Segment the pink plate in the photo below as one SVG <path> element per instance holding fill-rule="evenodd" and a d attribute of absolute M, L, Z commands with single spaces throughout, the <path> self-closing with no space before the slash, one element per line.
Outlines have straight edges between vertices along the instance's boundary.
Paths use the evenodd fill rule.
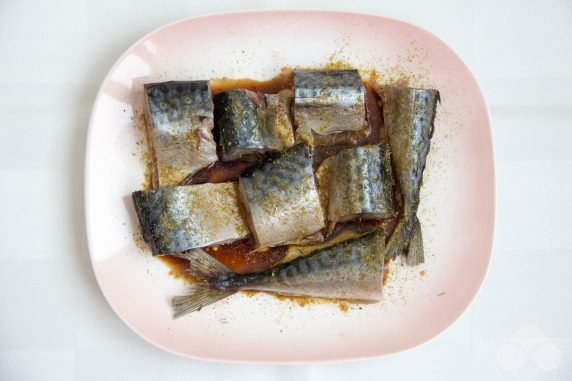
<path fill-rule="evenodd" d="M 355 359 L 389 354 L 415 347 L 440 334 L 458 318 L 474 299 L 484 279 L 490 262 L 494 228 L 495 190 L 493 150 L 488 111 L 482 94 L 472 74 L 455 52 L 432 34 L 408 23 L 371 15 L 314 11 L 272 11 L 221 14 L 187 19 L 167 25 L 143 37 L 122 55 L 104 80 L 93 108 L 87 144 L 85 179 L 86 220 L 91 258 L 100 287 L 111 306 L 125 323 L 145 339 L 166 350 L 189 357 L 228 361 L 284 363 Z M 137 229 L 129 194 L 143 186 L 145 166 L 142 159 L 144 135 L 138 126 L 142 84 L 155 81 L 201 79 L 222 77 L 270 79 L 284 67 L 317 67 L 333 61 L 341 61 L 363 70 L 374 69 L 380 73 L 378 80 L 383 83 L 407 77 L 411 86 L 430 86 L 439 89 L 442 97 L 426 173 L 420 213 L 427 253 L 427 263 L 414 269 L 394 264 L 382 304 L 352 305 L 344 312 L 335 304 L 320 303 L 300 307 L 295 302 L 279 300 L 268 294 L 245 295 L 239 294 L 178 320 L 171 319 L 170 297 L 185 291 L 184 282 L 171 278 L 168 267 L 136 243 Z"/>

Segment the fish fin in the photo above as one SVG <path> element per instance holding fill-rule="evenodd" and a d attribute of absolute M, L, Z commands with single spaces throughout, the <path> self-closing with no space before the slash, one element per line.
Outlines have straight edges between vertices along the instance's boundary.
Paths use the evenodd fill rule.
<path fill-rule="evenodd" d="M 403 238 L 403 234 L 405 223 L 404 219 L 401 219 L 397 225 L 386 247 L 385 253 L 385 257 L 392 260 L 396 258 L 400 254 L 404 251 L 406 242 Z"/>
<path fill-rule="evenodd" d="M 219 278 L 231 278 L 237 274 L 200 248 L 178 253 L 175 256 L 189 260 L 189 267 L 188 272 L 198 278 L 203 280 L 203 282 L 190 285 L 190 294 L 182 296 L 176 296 L 172 299 L 172 303 L 174 311 L 173 317 L 178 318 L 191 312 L 197 311 L 206 306 L 232 295 L 237 292 L 237 288 L 225 289 L 215 287 L 212 282 Z"/>
<path fill-rule="evenodd" d="M 419 222 L 418 218 L 415 218 L 413 234 L 409 244 L 408 250 L 406 258 L 406 262 L 409 266 L 413 266 L 424 263 L 424 251 L 422 234 L 420 222 Z"/>
<path fill-rule="evenodd" d="M 199 279 L 207 280 L 211 280 L 223 275 L 235 275 L 235 273 L 216 259 L 201 249 L 194 249 L 187 251 L 174 254 L 176 256 L 190 261 L 188 272 Z"/>
<path fill-rule="evenodd" d="M 200 283 L 191 285 L 191 293 L 187 295 L 173 297 L 172 301 L 173 311 L 173 318 L 177 319 L 182 316 L 195 311 L 200 311 L 202 308 L 218 301 L 232 295 L 237 292 L 235 289 L 226 290 L 213 288 L 211 284 L 207 283 Z"/>

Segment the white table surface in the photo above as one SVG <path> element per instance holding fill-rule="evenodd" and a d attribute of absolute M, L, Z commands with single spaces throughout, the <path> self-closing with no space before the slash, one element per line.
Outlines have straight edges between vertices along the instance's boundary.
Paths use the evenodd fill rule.
<path fill-rule="evenodd" d="M 422 1 L 404 0 L 378 1 L 288 1 L 96 0 L 0 1 L 0 380 L 209 380 L 213 379 L 268 380 L 422 379 L 427 380 L 572 380 L 572 0 L 525 1 L 515 0 Z M 83 207 L 83 171 L 85 138 L 91 107 L 99 85 L 115 60 L 137 38 L 163 24 L 184 17 L 231 10 L 288 7 L 334 9 L 372 13 L 404 19 L 432 31 L 457 50 L 477 76 L 490 105 L 496 150 L 498 211 L 494 256 L 490 274 L 476 302 L 448 331 L 426 345 L 405 353 L 366 361 L 299 366 L 241 365 L 190 360 L 172 355 L 147 343 L 123 324 L 106 303 L 94 279 L 86 246 Z"/>

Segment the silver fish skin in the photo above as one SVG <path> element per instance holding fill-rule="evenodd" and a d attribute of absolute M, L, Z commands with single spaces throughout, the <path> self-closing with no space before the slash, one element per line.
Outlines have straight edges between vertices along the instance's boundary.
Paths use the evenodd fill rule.
<path fill-rule="evenodd" d="M 371 234 L 326 248 L 264 272 L 242 275 L 236 274 L 201 249 L 179 254 L 181 257 L 190 260 L 189 271 L 204 282 L 191 285 L 189 295 L 173 297 L 174 319 L 197 310 L 242 290 L 266 291 L 284 295 L 303 296 L 348 300 L 371 303 L 380 301 L 382 296 L 385 236 L 383 230 L 379 229 Z"/>
<path fill-rule="evenodd" d="M 152 191 L 137 191 L 132 194 L 132 198 L 142 230 L 144 239 L 149 245 L 154 255 L 172 254 L 176 252 L 228 242 L 246 237 L 250 234 L 249 228 L 240 210 L 236 183 L 219 183 L 160 188 Z"/>
<path fill-rule="evenodd" d="M 160 83 L 150 83 L 144 85 L 148 139 L 155 159 L 155 166 L 153 176 L 154 188 L 166 186 L 176 185 L 187 176 L 194 173 L 218 160 L 215 141 L 212 134 L 213 126 L 213 113 L 214 109 L 209 81 L 173 81 Z"/>
<path fill-rule="evenodd" d="M 359 217 L 369 219 L 382 219 L 390 217 L 394 214 L 393 187 L 394 182 L 391 167 L 389 146 L 384 144 L 356 147 L 343 150 L 338 154 L 327 160 L 334 160 L 329 186 L 328 221 L 345 222 Z"/>
<path fill-rule="evenodd" d="M 236 89 L 217 94 L 214 99 L 215 107 L 215 122 L 219 131 L 222 161 L 231 161 L 271 151 L 282 151 L 294 145 L 294 136 L 289 114 L 292 99 L 292 95 L 287 91 L 283 91 L 278 94 L 269 94 L 265 95 L 242 89 Z"/>
<path fill-rule="evenodd" d="M 365 119 L 366 115 L 365 106 L 365 89 L 358 70 L 294 70 L 295 97 L 294 102 L 294 117 L 300 136 L 309 136 L 311 131 L 324 135 L 345 131 L 358 131 L 367 127 Z"/>
<path fill-rule="evenodd" d="M 305 143 L 300 143 L 275 157 L 265 161 L 258 166 L 249 170 L 239 178 L 239 190 L 256 243 L 259 248 L 274 246 L 288 242 L 298 242 L 324 228 L 324 216 L 316 186 L 312 164 L 312 156 L 309 146 Z"/>
<path fill-rule="evenodd" d="M 437 104 L 440 100 L 440 95 L 438 91 L 433 89 L 424 89 L 390 86 L 385 86 L 380 92 L 388 141 L 391 148 L 396 177 L 400 187 L 403 204 L 403 220 L 392 236 L 388 245 L 388 257 L 392 257 L 403 252 L 414 250 L 415 259 L 407 260 L 409 264 L 423 263 L 423 248 L 418 247 L 422 242 L 422 236 L 420 231 L 421 226 L 417 219 L 417 212 L 420 200 L 420 191 L 426 160 L 430 147 L 430 141 L 434 131 L 434 123 Z M 411 248 L 412 243 L 417 247 Z"/>
<path fill-rule="evenodd" d="M 220 135 L 219 141 L 221 150 L 221 159 L 224 161 L 236 160 L 249 155 L 266 152 L 266 146 L 264 140 L 264 127 L 266 122 L 264 96 L 245 89 L 236 89 L 217 94 L 214 98 L 215 110 L 215 123 Z"/>

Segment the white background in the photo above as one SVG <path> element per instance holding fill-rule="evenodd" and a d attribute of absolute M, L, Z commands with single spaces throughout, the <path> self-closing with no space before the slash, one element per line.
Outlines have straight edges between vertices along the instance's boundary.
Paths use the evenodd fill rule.
<path fill-rule="evenodd" d="M 572 0 L 525 1 L 512 0 L 424 1 L 402 0 L 384 1 L 288 1 L 94 0 L 16 1 L 0 0 L 0 380 L 222 380 L 335 380 L 356 379 L 491 380 L 572 380 Z M 131 43 L 158 26 L 185 17 L 223 11 L 262 8 L 323 8 L 371 13 L 404 19 L 430 30 L 458 51 L 478 78 L 491 108 L 496 155 L 498 208 L 495 247 L 491 270 L 477 301 L 446 333 L 420 348 L 404 353 L 373 360 L 303 366 L 239 365 L 190 360 L 166 353 L 141 339 L 120 321 L 104 300 L 92 273 L 86 248 L 83 206 L 83 164 L 85 137 L 91 106 L 99 85 L 112 64 Z"/>

